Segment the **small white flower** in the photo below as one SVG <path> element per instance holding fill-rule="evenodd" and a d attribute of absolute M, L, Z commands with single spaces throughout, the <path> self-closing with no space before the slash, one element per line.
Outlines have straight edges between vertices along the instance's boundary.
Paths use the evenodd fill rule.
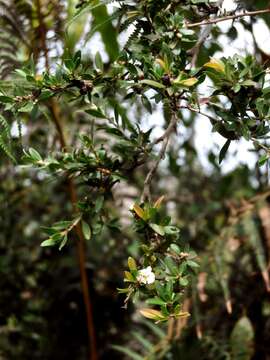
<path fill-rule="evenodd" d="M 147 266 L 149 267 L 142 269 L 138 271 L 137 278 L 138 282 L 142 284 L 151 284 L 155 282 L 155 275 L 153 271 L 151 266 Z"/>

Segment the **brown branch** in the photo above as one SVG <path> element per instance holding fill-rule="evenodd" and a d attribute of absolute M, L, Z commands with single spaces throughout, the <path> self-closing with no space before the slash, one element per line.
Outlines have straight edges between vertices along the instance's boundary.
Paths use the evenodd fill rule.
<path fill-rule="evenodd" d="M 174 318 L 170 318 L 168 321 L 167 334 L 167 340 L 169 343 L 172 339 L 174 334 L 174 328 L 175 322 Z"/>
<path fill-rule="evenodd" d="M 77 246 L 77 251 L 80 273 L 82 291 L 86 314 L 87 325 L 89 346 L 90 356 L 90 360 L 97 360 L 98 358 L 96 344 L 96 340 L 92 306 L 90 295 L 88 280 L 85 264 L 86 264 L 85 241 L 80 221 L 75 228 L 78 237 Z M 61 116 L 59 107 L 54 98 L 51 98 L 48 103 L 48 108 L 51 113 L 53 121 L 57 130 L 61 147 L 65 149 L 67 144 L 61 122 Z M 36 0 L 37 11 L 39 22 L 39 30 L 45 59 L 46 69 L 49 70 L 49 61 L 47 44 L 46 39 L 47 30 L 46 25 L 43 20 L 43 16 L 41 6 L 41 0 Z M 76 188 L 72 178 L 67 178 L 70 199 L 74 213 L 78 212 L 77 206 L 78 198 Z"/>
<path fill-rule="evenodd" d="M 97 355 L 95 329 L 94 325 L 92 305 L 90 294 L 87 274 L 85 265 L 86 263 L 85 245 L 83 232 L 82 231 L 81 223 L 78 223 L 75 228 L 78 237 L 77 246 L 77 252 L 80 272 L 82 292 L 83 296 L 86 313 L 87 324 L 89 345 L 90 347 L 90 359 L 95 360 L 99 357 Z M 66 142 L 61 124 L 61 121 L 59 109 L 54 99 L 51 99 L 49 106 L 52 116 L 52 118 L 58 132 L 59 140 L 62 148 L 66 148 Z M 77 206 L 78 198 L 75 185 L 72 178 L 67 178 L 70 199 L 74 213 L 78 212 Z"/>
<path fill-rule="evenodd" d="M 144 182 L 144 186 L 141 198 L 141 202 L 145 201 L 146 197 L 150 198 L 150 185 L 155 174 L 162 159 L 164 159 L 167 147 L 172 133 L 175 129 L 176 124 L 178 119 L 175 113 L 173 113 L 171 120 L 167 128 L 162 136 L 157 139 L 154 143 L 155 144 L 162 142 L 162 146 L 155 162 L 148 173 Z"/>
<path fill-rule="evenodd" d="M 192 23 L 187 23 L 185 26 L 188 28 L 193 28 L 201 26 L 209 25 L 210 24 L 214 24 L 225 21 L 232 20 L 249 16 L 249 17 L 258 15 L 263 14 L 270 13 L 270 8 L 268 8 L 266 9 L 259 10 L 253 11 L 249 11 L 237 14 L 225 16 L 217 18 L 212 19 L 204 20 L 200 22 Z"/>
<path fill-rule="evenodd" d="M 166 138 L 170 137 L 171 134 L 174 129 L 178 119 L 176 115 L 177 114 L 173 114 L 172 118 L 167 128 L 161 137 L 160 137 L 153 143 L 156 144 L 157 144 L 165 140 Z"/>
<path fill-rule="evenodd" d="M 175 340 L 179 340 L 181 336 L 182 332 L 182 331 L 187 324 L 189 317 L 179 317 L 181 318 L 177 319 L 175 335 Z M 190 298 L 186 298 L 184 301 L 183 306 L 183 312 L 189 312 L 191 305 L 191 300 Z"/>
<path fill-rule="evenodd" d="M 38 30 L 40 37 L 42 49 L 44 53 L 45 63 L 46 69 L 49 70 L 49 65 L 48 50 L 46 38 L 47 34 L 47 29 L 43 19 L 41 0 L 36 0 L 37 13 L 39 24 Z"/>

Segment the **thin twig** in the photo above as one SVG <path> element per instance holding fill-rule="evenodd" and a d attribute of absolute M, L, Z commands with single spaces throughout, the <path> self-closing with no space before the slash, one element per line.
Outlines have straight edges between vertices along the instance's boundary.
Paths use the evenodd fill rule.
<path fill-rule="evenodd" d="M 206 117 L 211 120 L 215 122 L 219 121 L 218 120 L 210 115 L 207 114 L 203 112 L 200 111 L 202 110 L 194 108 L 188 105 L 182 105 L 181 108 L 190 110 L 191 111 L 199 114 L 205 117 Z"/>
<path fill-rule="evenodd" d="M 157 144 L 163 141 L 170 136 L 175 127 L 176 123 L 177 123 L 178 119 L 176 115 L 177 114 L 173 114 L 172 118 L 167 128 L 163 134 L 163 135 L 159 137 L 159 138 L 155 140 L 154 144 Z"/>
<path fill-rule="evenodd" d="M 270 8 L 265 9 L 253 11 L 249 11 L 237 14 L 225 16 L 217 18 L 212 19 L 204 20 L 200 22 L 192 23 L 187 23 L 186 26 L 188 28 L 193 28 L 201 26 L 209 25 L 210 24 L 214 24 L 225 21 L 232 20 L 248 16 L 254 16 L 262 14 L 270 13 Z"/>
<path fill-rule="evenodd" d="M 269 148 L 265 145 L 261 143 L 255 138 L 252 137 L 251 139 L 256 145 L 265 150 L 268 154 L 268 156 L 270 152 L 270 148 Z"/>
<path fill-rule="evenodd" d="M 194 68 L 196 65 L 197 59 L 201 48 L 203 44 L 211 32 L 213 25 L 214 24 L 209 24 L 202 32 L 200 37 L 195 46 L 190 50 L 190 54 L 192 54 L 191 64 L 191 68 Z"/>
<path fill-rule="evenodd" d="M 155 144 L 162 142 L 162 146 L 158 155 L 157 159 L 153 165 L 148 173 L 144 182 L 144 186 L 141 198 L 141 202 L 144 202 L 145 198 L 150 196 L 150 185 L 155 174 L 162 159 L 164 159 L 166 151 L 170 138 L 171 135 L 174 130 L 178 120 L 177 116 L 174 112 L 171 119 L 171 120 L 167 128 L 162 136 L 157 139 L 154 143 Z"/>

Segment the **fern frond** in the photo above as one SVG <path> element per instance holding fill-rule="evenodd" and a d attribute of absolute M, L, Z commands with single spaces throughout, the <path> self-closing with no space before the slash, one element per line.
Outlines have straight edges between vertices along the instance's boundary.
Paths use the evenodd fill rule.
<path fill-rule="evenodd" d="M 120 24 L 119 28 L 119 32 L 122 32 L 128 29 L 130 25 L 132 25 L 134 23 L 134 19 L 126 19 Z M 120 18 L 120 15 L 119 16 Z"/>
<path fill-rule="evenodd" d="M 0 5 L 1 15 L 0 19 L 1 21 L 1 27 L 4 31 L 4 32 L 9 34 L 14 37 L 21 40 L 28 48 L 30 45 L 28 42 L 25 31 L 24 32 L 25 26 L 25 20 L 28 19 L 29 21 L 29 8 L 26 13 L 22 12 L 22 1 L 12 1 L 8 3 L 4 1 L 0 1 Z"/>
<path fill-rule="evenodd" d="M 0 78 L 4 78 L 18 66 L 20 65 L 20 61 L 18 61 L 17 53 L 19 48 L 19 42 L 28 48 L 32 47 L 28 42 L 28 38 L 26 28 L 30 22 L 29 16 L 29 12 L 31 8 L 29 4 L 27 6 L 27 1 L 23 0 L 12 0 L 8 1 L 0 0 L 0 71 Z"/>
<path fill-rule="evenodd" d="M 167 335 L 160 327 L 146 320 L 142 320 L 141 323 L 147 327 L 150 332 L 149 334 L 153 335 L 153 340 L 148 340 L 145 335 L 145 331 L 142 335 L 139 331 L 133 331 L 131 334 L 131 338 L 136 340 L 140 345 L 142 355 L 141 355 L 134 351 L 128 346 L 112 346 L 115 350 L 125 354 L 131 359 L 138 360 L 144 359 L 145 360 L 154 360 L 163 359 L 165 355 L 169 350 L 171 345 L 166 339 Z"/>
<path fill-rule="evenodd" d="M 10 149 L 3 136 L 0 133 L 0 150 L 1 148 L 3 152 L 14 162 L 16 162 L 16 160 L 13 155 Z"/>
<path fill-rule="evenodd" d="M 0 148 L 12 161 L 16 162 L 16 161 L 12 153 L 10 145 L 11 139 L 10 125 L 9 124 L 5 117 L 0 114 Z"/>
<path fill-rule="evenodd" d="M 135 352 L 126 347 L 122 346 L 118 346 L 114 345 L 116 346 L 112 346 L 113 349 L 122 353 L 128 356 L 129 356 L 130 359 L 137 360 L 144 360 L 144 357 L 140 355 L 139 355 Z"/>
<path fill-rule="evenodd" d="M 17 118 L 16 121 L 18 129 L 19 138 L 21 145 L 22 143 L 22 123 L 21 119 Z"/>
<path fill-rule="evenodd" d="M 143 319 L 140 322 L 148 328 L 154 335 L 162 340 L 166 337 L 166 333 L 158 326 L 157 326 L 151 322 L 147 320 Z"/>
<path fill-rule="evenodd" d="M 129 48 L 131 43 L 138 38 L 142 29 L 142 28 L 143 27 L 138 24 L 134 30 L 128 38 L 125 44 L 124 49 L 128 49 Z"/>
<path fill-rule="evenodd" d="M 17 52 L 27 54 L 27 56 L 34 55 L 35 61 L 45 54 L 40 34 L 41 28 L 41 24 L 37 23 L 38 17 L 37 10 L 33 5 L 31 0 L 0 0 L 0 78 L 4 79 L 16 68 L 21 66 L 23 61 L 18 59 Z M 47 39 L 47 44 L 48 50 L 54 47 L 54 42 L 58 41 L 64 32 L 64 18 L 62 15 L 65 8 L 65 0 L 44 0 L 42 3 L 42 14 L 43 26 L 45 30 L 50 29 L 54 35 Z M 20 50 L 27 48 L 26 52 Z"/>
<path fill-rule="evenodd" d="M 0 114 L 0 122 L 1 128 L 0 126 L 1 132 L 6 136 L 4 137 L 10 138 L 10 127 L 6 119 Z"/>

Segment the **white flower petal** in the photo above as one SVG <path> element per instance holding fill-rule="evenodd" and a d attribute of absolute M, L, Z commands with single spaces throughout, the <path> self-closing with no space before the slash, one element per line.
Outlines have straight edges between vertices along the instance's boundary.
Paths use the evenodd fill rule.
<path fill-rule="evenodd" d="M 142 269 L 138 271 L 137 279 L 139 283 L 144 284 L 151 284 L 155 282 L 155 275 L 153 271 L 151 266 L 147 266 L 149 267 Z"/>

